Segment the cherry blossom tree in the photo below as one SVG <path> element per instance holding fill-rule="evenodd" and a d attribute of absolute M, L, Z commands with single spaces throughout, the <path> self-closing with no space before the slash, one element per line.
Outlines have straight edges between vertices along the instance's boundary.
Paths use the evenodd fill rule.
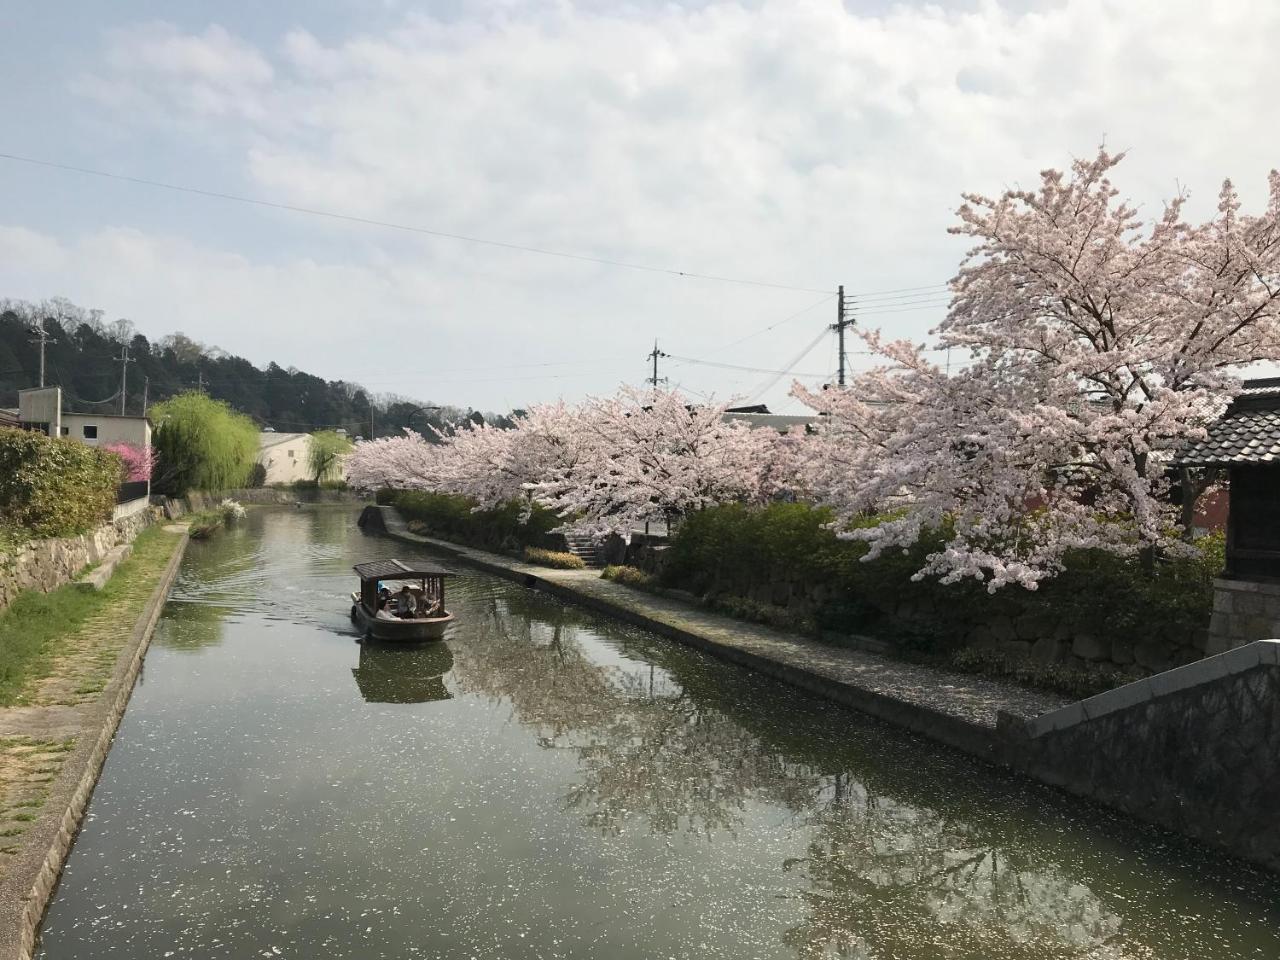
<path fill-rule="evenodd" d="M 105 445 L 103 449 L 116 454 L 122 461 L 127 482 L 150 481 L 156 462 L 155 450 L 150 446 L 144 447 L 122 441 Z"/>
<path fill-rule="evenodd" d="M 475 501 L 477 510 L 493 508 L 517 498 L 531 504 L 531 486 L 572 469 L 581 454 L 581 433 L 578 427 L 579 412 L 562 402 L 536 406 L 515 418 L 513 428 L 501 428 L 481 424 L 443 438 L 438 484 L 443 489 L 464 495 Z"/>
<path fill-rule="evenodd" d="M 345 479 L 349 485 L 358 490 L 370 491 L 387 488 L 406 489 L 435 489 L 438 484 L 442 454 L 439 446 L 428 442 L 418 433 L 406 429 L 404 436 L 358 441 L 344 463 Z"/>
<path fill-rule="evenodd" d="M 759 501 L 765 493 L 765 471 L 777 436 L 770 430 L 753 430 L 748 424 L 724 421 L 725 404 L 692 405 L 676 391 L 647 391 L 625 388 L 613 397 L 587 400 L 574 417 L 574 462 L 553 470 L 549 478 L 532 486 L 536 499 L 568 518 L 567 529 L 597 535 L 617 533 L 627 536 L 634 527 L 657 517 L 672 521 L 691 511 L 728 500 Z"/>
<path fill-rule="evenodd" d="M 1046 170 L 1037 191 L 1010 190 L 997 199 L 967 194 L 953 232 L 977 240 L 952 283 L 952 308 L 936 332 L 938 347 L 968 350 L 970 365 L 954 377 L 927 361 L 924 348 L 863 333 L 867 346 L 885 362 L 841 391 L 792 391 L 826 416 L 806 458 L 808 480 L 819 497 L 837 508 L 841 535 L 869 541 L 869 558 L 914 542 L 927 527 L 944 531 L 945 542 L 917 575 L 985 579 L 991 591 L 1010 582 L 1031 588 L 1061 569 L 1063 554 L 1072 548 L 1099 548 L 1125 555 L 1177 549 L 1178 517 L 1168 495 L 1170 458 L 1180 445 L 1197 437 L 1233 398 L 1243 366 L 1280 355 L 1280 174 L 1272 172 L 1266 210 L 1258 216 L 1243 215 L 1234 186 L 1224 183 L 1214 219 L 1196 226 L 1183 221 L 1184 196 L 1177 196 L 1148 227 L 1111 184 L 1109 173 L 1124 157 L 1100 150 L 1095 159 L 1073 163 L 1070 175 Z M 887 511 L 890 517 L 877 525 L 849 529 L 849 522 L 871 511 Z"/>

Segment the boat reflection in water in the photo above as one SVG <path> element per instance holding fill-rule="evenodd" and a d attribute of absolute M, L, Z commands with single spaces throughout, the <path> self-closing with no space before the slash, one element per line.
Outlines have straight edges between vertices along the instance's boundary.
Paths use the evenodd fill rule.
<path fill-rule="evenodd" d="M 401 643 L 387 644 L 366 640 L 360 644 L 359 665 L 351 670 L 364 701 L 371 703 L 422 703 L 452 699 L 443 678 L 453 669 L 453 656 L 446 642 L 440 641 L 412 646 Z"/>

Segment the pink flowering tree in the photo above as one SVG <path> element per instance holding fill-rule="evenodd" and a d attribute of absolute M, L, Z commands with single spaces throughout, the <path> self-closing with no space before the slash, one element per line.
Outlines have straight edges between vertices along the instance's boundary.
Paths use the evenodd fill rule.
<path fill-rule="evenodd" d="M 404 436 L 359 441 L 344 462 L 345 479 L 353 489 L 371 491 L 387 488 L 424 490 L 436 488 L 440 472 L 441 448 L 426 441 L 420 434 L 407 430 Z"/>
<path fill-rule="evenodd" d="M 1036 191 L 1009 191 L 996 199 L 967 194 L 954 232 L 976 241 L 952 284 L 953 298 L 948 317 L 935 332 L 939 346 L 968 352 L 968 367 L 953 377 L 927 361 L 922 348 L 864 333 L 864 341 L 884 362 L 841 391 L 810 392 L 797 384 L 793 392 L 826 416 L 805 457 L 806 474 L 817 497 L 837 508 L 840 534 L 870 543 L 869 558 L 912 544 L 926 528 L 943 531 L 945 541 L 917 576 L 939 575 L 946 583 L 973 576 L 993 590 L 1012 582 L 1031 588 L 1060 570 L 1066 550 L 1096 547 L 1123 555 L 1178 549 L 1179 517 L 1168 496 L 1170 459 L 1179 446 L 1198 437 L 1231 400 L 1246 364 L 1280 356 L 1280 175 L 1272 173 L 1266 210 L 1258 216 L 1244 215 L 1232 184 L 1223 184 L 1216 216 L 1204 224 L 1186 224 L 1180 195 L 1148 226 L 1118 194 L 1108 177 L 1121 158 L 1100 151 L 1095 159 L 1074 163 L 1070 175 L 1047 170 Z M 888 512 L 882 523 L 851 530 L 849 521 L 875 511 Z"/>
<path fill-rule="evenodd" d="M 475 510 L 490 509 L 516 499 L 525 501 L 527 513 L 531 506 L 532 486 L 572 469 L 581 455 L 581 432 L 578 427 L 579 412 L 559 401 L 555 404 L 537 405 L 515 418 L 513 428 L 501 428 L 480 424 L 444 438 L 438 486 L 450 492 L 462 494 L 476 502 Z"/>
<path fill-rule="evenodd" d="M 565 528 L 595 535 L 618 533 L 624 536 L 647 520 L 662 519 L 671 522 L 688 513 L 716 503 L 732 501 L 760 501 L 766 492 L 765 471 L 777 434 L 722 419 L 726 404 L 692 405 L 676 391 L 644 391 L 626 388 L 613 397 L 587 400 L 573 417 L 572 460 L 553 468 L 548 478 L 531 486 L 537 500 L 569 519 Z"/>
<path fill-rule="evenodd" d="M 156 464 L 155 449 L 149 446 L 145 447 L 125 442 L 118 442 L 106 445 L 102 448 L 119 456 L 122 462 L 126 481 L 135 482 L 150 480 Z"/>

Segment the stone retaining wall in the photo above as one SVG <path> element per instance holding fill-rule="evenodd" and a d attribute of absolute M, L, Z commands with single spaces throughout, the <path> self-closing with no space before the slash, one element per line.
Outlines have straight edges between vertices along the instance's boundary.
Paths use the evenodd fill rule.
<path fill-rule="evenodd" d="M 22 591 L 33 590 L 48 593 L 72 581 L 89 565 L 100 562 L 112 548 L 120 544 L 132 542 L 139 532 L 156 521 L 162 514 L 158 508 L 149 507 L 119 520 L 105 523 L 91 532 L 74 537 L 33 540 L 20 545 L 11 552 L 0 556 L 0 610 L 5 609 Z"/>
<path fill-rule="evenodd" d="M 1280 637 L 1280 584 L 1222 578 L 1215 581 L 1214 605 L 1210 628 L 1207 653 L 1217 653 L 1255 641 Z"/>
<path fill-rule="evenodd" d="M 1194 838 L 1280 872 L 1280 750 L 1280 641 L 1257 642 L 1099 695 L 1038 717 L 1025 727 L 1026 739 L 1013 738 L 1009 748 L 1011 764 L 1043 781 Z"/>

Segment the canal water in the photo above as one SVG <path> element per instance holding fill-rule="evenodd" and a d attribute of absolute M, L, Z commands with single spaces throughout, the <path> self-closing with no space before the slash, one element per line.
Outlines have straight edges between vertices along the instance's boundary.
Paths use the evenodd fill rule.
<path fill-rule="evenodd" d="M 502 580 L 458 568 L 448 592 L 457 620 L 445 644 L 416 650 L 362 648 L 347 618 L 352 563 L 384 556 L 431 560 L 407 545 L 360 533 L 348 508 L 257 509 L 236 529 L 191 547 L 43 929 L 43 958 L 820 958 L 1280 958 L 1280 884 L 1276 879 L 1034 786 L 729 665 Z"/>

